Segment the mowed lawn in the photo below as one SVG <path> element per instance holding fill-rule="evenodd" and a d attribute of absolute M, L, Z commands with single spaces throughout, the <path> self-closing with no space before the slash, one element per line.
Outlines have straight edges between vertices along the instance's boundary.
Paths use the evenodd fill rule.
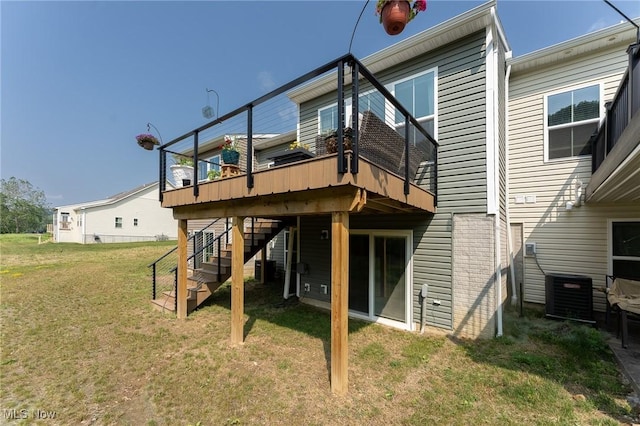
<path fill-rule="evenodd" d="M 488 341 L 461 341 L 442 334 L 412 334 L 350 319 L 349 350 L 349 394 L 345 397 L 332 396 L 329 382 L 330 314 L 301 304 L 279 307 L 281 286 L 247 283 L 245 306 L 245 345 L 230 345 L 230 291 L 224 286 L 207 304 L 183 321 L 151 309 L 148 264 L 172 247 L 172 242 L 98 245 L 40 244 L 35 236 L 0 236 L 0 310 L 1 320 L 0 397 L 1 424 L 30 424 L 40 415 L 39 424 L 228 425 L 368 425 L 513 424 L 612 425 L 628 422 L 636 415 L 625 400 L 630 389 L 624 384 L 608 347 L 595 329 L 542 319 L 541 311 L 529 309 L 523 319 L 515 313 L 506 313 L 506 336 Z"/>

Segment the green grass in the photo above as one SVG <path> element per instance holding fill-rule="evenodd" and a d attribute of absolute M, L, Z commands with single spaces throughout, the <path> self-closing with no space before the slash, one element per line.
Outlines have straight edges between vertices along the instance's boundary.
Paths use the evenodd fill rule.
<path fill-rule="evenodd" d="M 150 305 L 150 280 L 147 265 L 172 246 L 172 242 L 92 245 L 37 244 L 37 236 L 0 236 L 0 345 L 0 410 L 56 411 L 56 424 L 208 425 L 285 424 L 336 425 L 514 424 L 610 425 L 628 422 L 635 414 L 624 398 L 631 389 L 624 385 L 609 349 L 596 329 L 542 319 L 540 311 L 530 310 L 524 318 L 505 313 L 505 337 L 481 341 L 466 341 L 440 335 L 406 333 L 354 320 L 349 320 L 349 395 L 335 398 L 330 391 L 330 319 L 328 313 L 303 305 L 279 307 L 281 287 L 248 283 L 245 300 L 245 344 L 237 346 L 230 345 L 230 288 L 222 287 L 209 302 L 182 322 L 153 310 Z"/>

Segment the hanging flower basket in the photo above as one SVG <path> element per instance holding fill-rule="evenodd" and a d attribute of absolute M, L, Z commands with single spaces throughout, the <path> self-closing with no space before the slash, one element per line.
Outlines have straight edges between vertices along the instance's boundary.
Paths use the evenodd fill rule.
<path fill-rule="evenodd" d="M 396 35 L 401 33 L 404 29 L 407 23 L 411 21 L 420 11 L 426 10 L 426 0 L 415 0 L 411 1 L 403 0 L 378 0 L 376 12 L 380 17 L 380 22 L 382 23 L 385 30 L 389 35 Z"/>
<path fill-rule="evenodd" d="M 225 164 L 237 165 L 239 162 L 240 154 L 238 151 L 230 150 L 226 150 L 226 149 L 222 151 L 222 159 Z"/>
<path fill-rule="evenodd" d="M 159 143 L 158 139 L 154 136 L 150 134 L 141 134 L 135 137 L 139 145 L 140 146 L 147 150 L 151 150 L 155 147 L 153 146 L 159 145 Z"/>

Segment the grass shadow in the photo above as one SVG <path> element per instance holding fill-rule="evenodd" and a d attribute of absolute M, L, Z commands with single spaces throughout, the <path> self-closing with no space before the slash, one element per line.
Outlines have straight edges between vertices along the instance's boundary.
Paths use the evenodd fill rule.
<path fill-rule="evenodd" d="M 244 339 L 248 338 L 257 321 L 265 321 L 275 325 L 297 331 L 322 341 L 325 360 L 329 377 L 330 377 L 331 355 L 331 315 L 329 311 L 299 302 L 295 296 L 286 300 L 282 298 L 282 284 L 276 283 L 261 284 L 254 281 L 248 280 L 245 284 L 244 313 L 248 317 L 244 325 Z M 199 309 L 205 309 L 209 306 L 217 306 L 230 311 L 231 307 L 231 291 L 230 284 L 225 284 L 216 291 Z M 350 318 L 348 322 L 348 329 L 351 334 L 371 324 L 367 322 Z"/>
<path fill-rule="evenodd" d="M 604 412 L 608 413 L 618 421 L 628 422 L 630 417 L 638 414 L 631 406 L 620 406 L 615 397 L 624 397 L 631 392 L 630 386 L 621 382 L 619 378 L 620 374 L 615 362 L 614 355 L 603 334 L 596 327 L 569 321 L 558 321 L 545 318 L 543 306 L 531 305 L 525 308 L 522 318 L 516 310 L 507 309 L 504 316 L 504 335 L 495 339 L 472 341 L 450 337 L 452 341 L 464 350 L 471 359 L 477 362 L 488 363 L 501 370 L 509 370 L 539 377 L 556 384 L 573 395 L 576 401 L 591 405 Z M 525 383 L 508 385 L 504 391 L 509 393 L 517 404 L 529 405 L 533 403 L 545 403 L 543 399 L 558 397 L 551 391 L 546 395 L 531 395 Z"/>

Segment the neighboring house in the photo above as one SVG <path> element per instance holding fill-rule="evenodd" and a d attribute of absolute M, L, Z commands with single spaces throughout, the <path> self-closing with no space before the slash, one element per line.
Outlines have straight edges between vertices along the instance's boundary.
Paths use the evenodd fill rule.
<path fill-rule="evenodd" d="M 339 393 L 346 393 L 346 316 L 360 318 L 411 331 L 427 326 L 469 338 L 487 338 L 502 334 L 502 315 L 506 305 L 520 298 L 519 283 L 524 287 L 524 301 L 545 303 L 545 277 L 538 265 L 547 273 L 580 274 L 592 279 L 594 288 L 604 286 L 604 274 L 638 274 L 640 262 L 640 123 L 640 112 L 629 118 L 629 130 L 619 129 L 615 148 L 610 140 L 605 151 L 609 153 L 599 171 L 594 156 L 593 181 L 590 138 L 605 116 L 605 103 L 615 98 L 629 60 L 625 48 L 635 41 L 633 26 L 622 24 L 514 59 L 496 11 L 496 1 L 491 1 L 378 52 L 360 62 L 348 55 L 307 75 L 319 76 L 292 88 L 286 84 L 281 91 L 297 106 L 296 140 L 308 145 L 316 158 L 270 168 L 271 154 L 285 148 L 292 135 L 280 144 L 278 138 L 255 142 L 252 166 L 237 177 L 161 193 L 163 206 L 173 210 L 181 230 L 194 220 L 266 218 L 295 225 L 295 244 L 273 243 L 269 256 L 284 266 L 284 249 L 292 253 L 296 271 L 291 283 L 302 302 L 332 310 L 332 388 Z M 344 123 L 356 132 L 357 150 L 329 153 L 320 136 Z M 232 275 L 232 342 L 242 342 L 242 280 Z M 178 281 L 177 317 L 186 317 L 186 272 Z M 230 269 L 246 257 L 236 249 L 225 261 Z M 237 110 L 253 114 L 264 98 Z M 531 256 L 523 256 L 522 246 L 533 243 Z M 596 308 L 603 309 L 602 297 L 596 296 Z M 160 148 L 161 154 L 180 138 Z M 234 235 L 242 235 L 239 221 Z M 625 99 L 640 99 L 634 92 Z"/>
<path fill-rule="evenodd" d="M 176 239 L 176 222 L 170 210 L 162 208 L 158 200 L 159 194 L 157 182 L 141 186 L 132 190 L 118 194 L 103 200 L 56 207 L 54 211 L 53 222 L 53 233 L 55 242 L 69 242 L 85 244 L 123 242 L 152 241 L 163 239 Z"/>
<path fill-rule="evenodd" d="M 583 275 L 592 279 L 594 289 L 605 286 L 605 274 L 612 274 L 640 280 L 640 131 L 636 128 L 634 137 L 629 139 L 623 167 L 609 170 L 607 178 L 616 174 L 625 176 L 610 189 L 587 191 L 592 186 L 592 145 L 590 138 L 605 117 L 607 110 L 606 105 L 614 99 L 629 64 L 628 46 L 636 41 L 636 32 L 629 23 L 626 22 L 507 61 L 510 68 L 508 126 L 509 211 L 517 274 L 516 282 L 523 284 L 525 302 L 545 303 L 545 274 L 561 273 Z M 604 294 L 596 291 L 594 295 L 594 307 L 599 310 L 604 310 Z M 535 244 L 536 254 L 523 255 L 523 243 Z M 640 102 L 640 72 L 636 72 L 636 102 Z M 635 114 L 636 126 L 640 117 Z"/>

